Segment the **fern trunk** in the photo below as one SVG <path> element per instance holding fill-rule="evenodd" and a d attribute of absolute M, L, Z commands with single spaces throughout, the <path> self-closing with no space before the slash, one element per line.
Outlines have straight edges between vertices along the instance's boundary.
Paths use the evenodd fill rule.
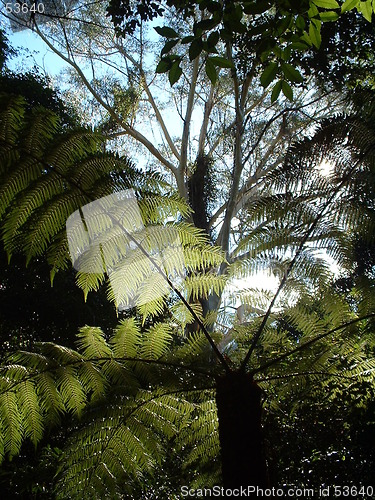
<path fill-rule="evenodd" d="M 237 488 L 251 486 L 268 487 L 267 471 L 263 447 L 261 424 L 261 391 L 250 375 L 240 372 L 230 372 L 223 376 L 216 379 L 216 398 L 219 426 L 219 436 L 221 449 L 223 488 Z"/>

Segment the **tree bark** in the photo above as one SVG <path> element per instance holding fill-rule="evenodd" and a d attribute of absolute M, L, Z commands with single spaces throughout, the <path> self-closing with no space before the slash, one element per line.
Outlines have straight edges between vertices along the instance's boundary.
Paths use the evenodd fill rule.
<path fill-rule="evenodd" d="M 261 390 L 252 377 L 247 373 L 235 371 L 216 378 L 216 398 L 219 426 L 219 435 L 221 450 L 223 487 L 230 489 L 251 486 L 256 486 L 264 488 L 269 487 L 266 463 L 263 448 L 263 441 L 261 425 Z"/>
<path fill-rule="evenodd" d="M 195 164 L 195 169 L 188 181 L 189 203 L 193 211 L 192 217 L 195 226 L 205 231 L 209 236 L 208 194 L 208 186 L 210 182 L 209 171 L 211 160 L 208 156 L 202 155 L 203 156 L 198 155 Z"/>

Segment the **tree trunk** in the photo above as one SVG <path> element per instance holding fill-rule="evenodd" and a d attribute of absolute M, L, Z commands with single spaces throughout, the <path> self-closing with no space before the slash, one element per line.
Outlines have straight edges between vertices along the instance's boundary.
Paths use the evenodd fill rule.
<path fill-rule="evenodd" d="M 236 488 L 252 486 L 256 486 L 264 488 L 268 487 L 267 469 L 263 449 L 263 442 L 261 426 L 261 390 L 249 374 L 237 371 L 228 373 L 216 379 L 216 398 L 219 426 L 219 435 L 221 451 L 223 484 L 224 488 Z"/>

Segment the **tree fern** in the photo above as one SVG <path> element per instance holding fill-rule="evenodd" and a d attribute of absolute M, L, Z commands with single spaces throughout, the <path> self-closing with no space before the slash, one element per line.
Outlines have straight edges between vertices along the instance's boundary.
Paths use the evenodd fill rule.
<path fill-rule="evenodd" d="M 47 251 L 55 270 L 67 263 L 68 242 L 64 232 L 66 219 L 77 212 L 77 227 L 86 207 L 100 199 L 104 205 L 114 190 L 123 191 L 131 186 L 137 189 L 129 220 L 120 212 L 104 213 L 93 209 L 92 231 L 104 245 L 86 253 L 77 251 L 77 260 L 84 261 L 86 272 L 80 268 L 77 281 L 86 294 L 104 282 L 109 266 L 114 268 L 107 294 L 119 304 L 135 305 L 132 318 L 123 320 L 109 338 L 98 328 L 85 326 L 78 336 L 77 351 L 50 343 L 37 344 L 33 353 L 19 352 L 10 356 L 0 375 L 0 430 L 2 458 L 16 455 L 26 439 L 37 445 L 46 429 L 56 427 L 65 415 L 72 418 L 69 440 L 63 450 L 56 480 L 57 498 L 120 498 L 140 489 L 140 483 L 155 475 L 172 447 L 187 469 L 200 466 L 203 472 L 214 470 L 213 480 L 221 480 L 214 460 L 223 441 L 217 430 L 234 406 L 236 420 L 242 414 L 250 416 L 250 426 L 241 420 L 237 428 L 226 428 L 239 450 L 252 437 L 259 439 L 257 414 L 250 413 L 249 399 L 260 412 L 261 391 L 292 398 L 297 409 L 300 400 L 318 381 L 322 389 L 333 379 L 373 381 L 375 363 L 367 351 L 368 319 L 374 315 L 371 300 L 362 309 L 331 290 L 331 275 L 316 249 L 332 245 L 333 253 L 344 261 L 349 251 L 345 232 L 355 219 L 364 228 L 367 224 L 365 203 L 360 212 L 352 211 L 352 179 L 371 166 L 371 136 L 363 146 L 351 144 L 351 131 L 344 122 L 337 137 L 347 139 L 345 148 L 339 147 L 333 181 L 323 180 L 310 167 L 310 154 L 320 159 L 319 146 L 327 156 L 333 145 L 326 140 L 332 128 L 330 123 L 316 136 L 293 148 L 284 166 L 270 174 L 276 192 L 265 194 L 247 210 L 243 225 L 251 229 L 226 262 L 221 251 L 209 245 L 206 235 L 186 222 L 176 223 L 170 220 L 190 215 L 185 202 L 160 190 L 153 195 L 140 174 L 119 158 L 99 152 L 99 137 L 84 131 L 63 135 L 47 112 L 26 117 L 21 101 L 3 97 L 0 187 L 4 192 L 2 237 L 9 254 L 22 249 L 29 258 Z M 232 278 L 249 275 L 261 267 L 279 271 L 280 283 L 276 296 L 248 288 L 239 296 L 244 307 L 245 322 L 233 318 L 219 326 L 220 310 L 204 315 L 204 300 L 221 295 Z M 185 272 L 175 282 L 169 278 L 176 268 L 158 257 L 157 252 L 177 237 Z M 247 463 L 261 458 L 252 447 L 251 461 L 232 462 L 257 481 L 256 473 L 264 476 L 261 467 L 249 472 Z M 152 265 L 158 272 L 158 298 L 151 293 L 156 280 L 147 274 Z M 32 146 L 33 127 L 46 138 Z M 207 357 L 207 348 L 211 346 L 220 363 L 212 363 L 212 353 Z M 265 407 L 275 412 L 278 405 L 265 399 Z M 220 351 L 231 343 L 230 360 Z M 282 291 L 298 293 L 292 303 Z M 220 404 L 219 394 L 236 405 Z M 109 257 L 104 267 L 101 252 L 103 248 Z M 40 117 L 52 120 L 48 128 Z M 30 133 L 22 136 L 27 123 Z M 196 476 L 193 484 L 202 484 Z M 132 302 L 134 293 L 140 299 Z"/>
<path fill-rule="evenodd" d="M 62 455 L 57 478 L 57 498 L 119 498 L 125 493 L 131 496 L 142 478 L 156 473 L 162 461 L 168 440 L 176 436 L 188 468 L 195 464 L 211 470 L 219 449 L 216 409 L 212 391 L 201 391 L 211 383 L 194 363 L 204 347 L 203 334 L 188 337 L 180 348 L 174 348 L 173 332 L 168 324 L 142 329 L 133 318 L 123 321 L 108 341 L 98 328 L 83 327 L 79 336 L 77 351 L 47 343 L 38 345 L 39 353 L 20 353 L 12 355 L 1 379 L 6 413 L 3 417 L 4 453 L 16 455 L 23 439 L 39 440 L 44 426 L 58 424 L 58 416 L 65 412 L 82 414 Z M 343 377 L 356 377 L 371 378 L 375 363 L 360 354 L 364 347 L 348 342 L 355 332 L 337 330 L 334 334 L 335 326 L 341 324 L 340 318 L 329 314 L 322 320 L 319 314 L 312 325 L 313 315 L 304 315 L 300 312 L 308 309 L 307 304 L 300 303 L 291 309 L 287 323 L 301 332 L 298 337 L 291 337 L 287 329 L 284 336 L 272 326 L 264 331 L 261 341 L 263 351 L 257 364 L 251 366 L 256 372 L 259 365 L 264 367 L 257 377 L 264 388 L 272 395 L 272 385 L 278 385 L 278 394 L 298 399 L 303 389 L 308 390 L 310 380 L 322 380 L 322 372 L 328 377 L 336 376 L 338 367 Z M 21 410 L 18 405 L 20 391 L 27 391 L 28 411 Z M 288 355 L 294 348 L 296 354 L 266 368 L 267 363 L 275 360 L 275 353 Z M 310 351 L 305 351 L 303 358 L 297 354 L 305 342 L 311 341 L 315 337 L 322 339 L 311 344 Z M 197 487 L 202 485 L 202 476 L 191 480 Z M 235 332 L 237 342 L 246 344 L 246 337 L 240 338 Z M 190 363 L 192 368 L 190 372 L 185 369 Z M 246 328 L 241 334 L 250 335 Z M 344 358 L 348 366 L 341 366 Z M 219 481 L 219 475 L 210 478 Z M 33 435 L 27 430 L 34 428 Z"/>

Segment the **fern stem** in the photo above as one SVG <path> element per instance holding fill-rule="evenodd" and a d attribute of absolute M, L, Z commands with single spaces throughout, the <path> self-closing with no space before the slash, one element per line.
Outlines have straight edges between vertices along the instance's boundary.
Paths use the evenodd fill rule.
<path fill-rule="evenodd" d="M 209 377 L 213 377 L 216 375 L 198 368 L 190 367 L 176 363 L 170 362 L 165 362 L 161 360 L 152 360 L 143 358 L 125 357 L 118 358 L 110 356 L 105 356 L 103 357 L 83 358 L 83 357 L 67 363 L 59 364 L 52 366 L 48 366 L 44 369 L 30 373 L 22 379 L 15 382 L 10 386 L 1 391 L 0 390 L 0 395 L 13 390 L 20 384 L 33 379 L 33 378 L 45 373 L 51 373 L 62 368 L 73 367 L 82 363 L 112 361 L 122 362 L 126 361 L 129 362 L 151 364 L 160 365 L 166 367 L 170 367 L 201 374 Z M 9 366 L 2 366 L 0 370 L 6 371 Z M 18 351 L 18 353 L 22 353 L 26 351 Z"/>
<path fill-rule="evenodd" d="M 323 333 L 286 353 L 283 354 L 278 357 L 271 360 L 265 363 L 259 367 L 254 369 L 249 372 L 253 375 L 260 372 L 298 352 L 305 349 L 320 340 L 342 329 L 357 323 L 361 321 L 375 317 L 375 313 L 371 313 L 362 317 L 356 318 L 330 330 L 327 332 Z"/>
<path fill-rule="evenodd" d="M 299 372 L 287 374 L 270 376 L 271 377 L 262 377 L 255 379 L 257 383 L 258 382 L 266 382 L 275 380 L 279 380 L 298 377 L 318 375 L 316 376 L 324 376 L 328 378 L 332 377 L 333 378 L 343 379 L 348 380 L 355 380 L 355 376 L 319 371 L 307 371 L 305 372 Z"/>
<path fill-rule="evenodd" d="M 261 401 L 262 391 L 249 373 L 233 372 L 216 379 L 216 401 L 219 426 L 219 436 L 221 452 L 223 485 L 225 489 L 232 488 L 246 487 L 250 485 L 268 487 L 267 467 L 265 458 L 261 423 L 262 405 Z"/>

